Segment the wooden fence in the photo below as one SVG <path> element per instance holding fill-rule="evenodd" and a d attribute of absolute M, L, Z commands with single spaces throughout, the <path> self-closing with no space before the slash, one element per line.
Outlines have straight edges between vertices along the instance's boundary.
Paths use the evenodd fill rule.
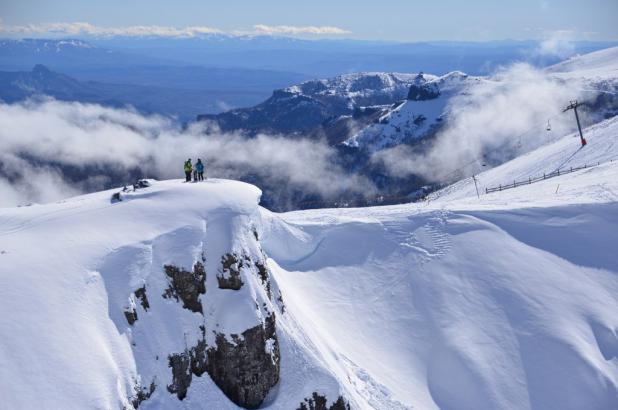
<path fill-rule="evenodd" d="M 512 184 L 500 185 L 496 187 L 486 187 L 485 192 L 486 194 L 505 190 L 515 188 L 523 185 L 527 185 L 547 179 L 570 173 L 583 169 L 594 167 L 601 164 L 599 162 L 596 164 L 584 164 L 583 166 L 575 167 L 570 167 L 570 168 L 561 170 L 559 169 L 547 174 L 545 173 L 541 176 L 534 177 L 530 177 L 526 180 L 515 181 L 514 180 Z"/>

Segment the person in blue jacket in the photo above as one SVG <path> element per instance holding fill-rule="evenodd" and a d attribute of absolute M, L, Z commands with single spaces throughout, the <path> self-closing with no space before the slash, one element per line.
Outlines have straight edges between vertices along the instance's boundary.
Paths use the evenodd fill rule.
<path fill-rule="evenodd" d="M 195 163 L 195 168 L 197 172 L 198 176 L 198 181 L 203 181 L 204 179 L 204 165 L 201 160 L 201 159 L 198 158 L 196 165 Z"/>

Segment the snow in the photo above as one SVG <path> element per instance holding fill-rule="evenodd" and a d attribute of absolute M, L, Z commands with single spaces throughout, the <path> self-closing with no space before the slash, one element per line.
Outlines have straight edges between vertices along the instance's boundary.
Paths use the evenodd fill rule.
<path fill-rule="evenodd" d="M 295 94 L 301 94 L 311 96 L 336 96 L 343 99 L 356 100 L 360 100 L 378 95 L 385 95 L 400 96 L 404 99 L 410 85 L 414 80 L 417 74 L 403 73 L 365 72 L 354 73 L 346 74 L 327 79 L 313 80 L 306 81 L 300 84 L 285 88 L 286 91 Z"/>
<path fill-rule="evenodd" d="M 440 77 L 424 74 L 428 85 L 437 87 L 440 91 L 440 96 L 436 99 L 421 101 L 406 101 L 383 116 L 378 123 L 367 126 L 346 140 L 344 144 L 373 152 L 430 136 L 439 130 L 440 126 L 447 122 L 454 107 L 450 106 L 453 98 L 469 93 L 478 85 L 501 82 L 500 76 L 478 77 L 471 76 L 455 71 Z M 618 47 L 614 47 L 575 57 L 542 70 L 551 78 L 577 85 L 579 91 L 586 99 L 593 100 L 598 98 L 599 93 L 613 96 L 618 95 Z M 610 115 L 615 115 L 615 109 L 610 109 Z"/>
<path fill-rule="evenodd" d="M 511 190 L 476 197 L 471 179 L 446 188 L 427 203 L 370 208 L 299 211 L 278 215 L 262 211 L 270 229 L 264 246 L 276 267 L 274 271 L 290 312 L 311 323 L 309 334 L 320 342 L 342 372 L 341 380 L 350 380 L 345 390 L 359 408 L 522 408 L 601 409 L 618 407 L 618 335 L 618 279 L 618 262 L 614 249 L 618 239 L 618 168 L 617 155 L 618 117 L 584 130 L 590 143 L 565 163 L 580 144 L 573 134 L 478 176 L 478 180 L 490 183 L 505 182 L 563 166 L 602 161 L 602 165 Z M 288 248 L 295 248 L 294 259 L 284 260 L 278 252 L 285 236 Z"/>
<path fill-rule="evenodd" d="M 142 408 L 236 408 L 207 376 L 195 377 L 184 402 L 164 390 L 171 380 L 165 357 L 197 342 L 195 329 L 205 319 L 160 296 L 166 284 L 159 267 L 169 262 L 187 268 L 206 255 L 207 296 L 203 298 L 206 328 L 239 332 L 260 322 L 252 300 L 268 300 L 256 283 L 237 291 L 214 293 L 217 255 L 235 248 L 259 256 L 250 231 L 257 228 L 273 277 L 273 292 L 281 292 L 286 309 L 276 320 L 282 359 L 280 381 L 264 403 L 265 408 L 290 409 L 316 391 L 334 401 L 341 393 L 356 409 L 509 408 L 605 409 L 618 407 L 618 316 L 618 260 L 613 247 L 618 241 L 618 161 L 618 119 L 614 118 L 584 130 L 589 145 L 578 151 L 579 140 L 572 134 L 477 176 L 482 187 L 581 163 L 602 162 L 597 166 L 533 184 L 477 197 L 469 179 L 444 189 L 427 202 L 374 208 L 315 210 L 275 214 L 257 206 L 260 190 L 244 183 L 212 179 L 200 184 L 153 180 L 151 187 L 124 194 L 122 202 L 110 204 L 111 191 L 76 197 L 59 203 L 0 210 L 0 308 L 5 313 L 0 319 L 0 355 L 3 396 L 8 408 L 114 408 L 126 404 L 136 380 L 146 387 L 154 378 L 160 386 Z M 147 313 L 130 293 L 146 282 L 151 306 Z M 121 311 L 130 305 L 136 308 L 139 320 L 130 328 Z M 272 352 L 272 340 L 264 348 Z"/>
<path fill-rule="evenodd" d="M 440 91 L 440 95 L 434 99 L 419 101 L 407 100 L 380 118 L 379 122 L 364 128 L 343 143 L 349 146 L 365 148 L 372 152 L 413 140 L 426 137 L 439 128 L 443 120 L 449 116 L 448 105 L 451 98 L 465 92 L 469 87 L 473 87 L 480 82 L 488 80 L 478 77 L 468 76 L 460 72 L 452 72 L 440 77 L 423 74 L 428 86 L 434 86 Z"/>
<path fill-rule="evenodd" d="M 580 77 L 602 79 L 613 79 L 618 78 L 618 46 L 605 49 L 583 55 L 579 55 L 549 67 L 545 71 L 565 78 L 574 77 Z"/>
<path fill-rule="evenodd" d="M 618 237 L 618 123 L 618 116 L 583 130 L 589 144 L 580 150 L 577 135 L 568 135 L 477 176 L 483 194 L 478 198 L 470 177 L 440 191 L 424 202 L 374 208 L 313 210 L 276 214 L 258 206 L 260 189 L 241 182 L 211 179 L 204 182 L 150 181 L 152 186 L 123 194 L 122 202 L 110 203 L 114 190 L 80 196 L 52 204 L 0 209 L 0 394 L 5 408 L 129 408 L 135 382 L 147 387 L 154 380 L 158 387 L 140 409 L 237 409 L 206 374 L 194 379 L 183 402 L 165 390 L 172 380 L 166 356 L 196 344 L 202 324 L 211 343 L 213 329 L 232 335 L 260 323 L 266 313 L 276 311 L 281 370 L 280 379 L 263 404 L 264 409 L 294 409 L 315 391 L 327 397 L 330 404 L 342 394 L 354 409 L 618 409 L 618 259 L 614 250 Z M 244 252 L 256 259 L 267 257 L 275 296 L 281 292 L 285 310 L 269 299 L 256 274 L 242 277 L 248 282 L 238 291 L 216 289 L 221 255 L 230 251 Z M 189 269 L 203 259 L 207 273 L 206 294 L 201 296 L 204 315 L 187 310 L 175 301 L 161 297 L 167 284 L 161 267 L 169 263 Z M 560 169 L 598 163 L 593 167 L 501 192 L 484 194 L 484 187 L 504 184 Z M 146 284 L 150 307 L 146 312 L 132 292 Z M 129 327 L 122 309 L 135 307 L 139 320 Z M 263 348 L 272 353 L 275 344 L 271 338 Z"/>

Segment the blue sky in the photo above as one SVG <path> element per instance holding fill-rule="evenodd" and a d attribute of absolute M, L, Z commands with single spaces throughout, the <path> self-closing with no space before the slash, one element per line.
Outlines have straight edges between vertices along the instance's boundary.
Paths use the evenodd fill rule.
<path fill-rule="evenodd" d="M 464 40 L 481 41 L 507 39 L 543 39 L 557 34 L 573 40 L 618 40 L 618 0 L 520 0 L 507 2 L 491 0 L 464 1 L 448 0 L 421 1 L 389 0 L 372 1 L 315 0 L 309 1 L 277 0 L 229 0 L 219 1 L 197 0 L 113 0 L 97 1 L 63 0 L 0 0 L 1 35 L 24 36 L 44 36 L 51 31 L 59 35 L 91 34 L 146 33 L 150 30 L 161 35 L 190 35 L 210 30 L 231 33 L 298 35 L 308 37 L 335 37 L 380 40 L 413 41 L 436 40 Z M 176 32 L 161 28 L 177 28 Z M 77 21 L 88 25 L 78 26 Z M 191 26 L 195 30 L 184 30 Z"/>

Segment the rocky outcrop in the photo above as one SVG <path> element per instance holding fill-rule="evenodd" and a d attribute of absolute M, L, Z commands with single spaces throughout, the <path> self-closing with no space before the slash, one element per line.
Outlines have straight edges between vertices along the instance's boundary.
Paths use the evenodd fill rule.
<path fill-rule="evenodd" d="M 256 268 L 262 284 L 266 290 L 269 299 L 272 299 L 271 295 L 271 291 L 270 278 L 268 270 L 265 264 L 259 261 L 254 263 Z"/>
<path fill-rule="evenodd" d="M 150 306 L 146 293 L 146 289 L 145 284 L 143 287 L 139 288 L 134 292 L 135 296 L 140 302 L 144 310 L 147 311 L 150 307 Z"/>
<path fill-rule="evenodd" d="M 423 101 L 435 99 L 440 96 L 440 91 L 437 83 L 433 82 L 428 82 L 424 77 L 423 73 L 419 73 L 410 87 L 408 95 L 408 100 L 417 101 Z"/>
<path fill-rule="evenodd" d="M 129 300 L 130 302 L 130 306 L 124 309 L 124 314 L 126 319 L 128 323 L 132 326 L 138 319 L 136 307 L 134 298 L 137 298 L 145 311 L 146 311 L 151 307 L 147 298 L 145 285 L 142 287 L 137 289 L 133 294 Z"/>
<path fill-rule="evenodd" d="M 231 400 L 236 404 L 245 408 L 254 409 L 259 407 L 270 390 L 279 381 L 280 365 L 280 357 L 279 346 L 275 328 L 275 315 L 272 314 L 266 318 L 264 325 L 259 325 L 243 332 L 241 336 L 231 335 L 231 342 L 222 334 L 216 334 L 216 347 L 212 347 L 207 350 L 207 363 L 206 368 L 211 378 L 227 396 Z"/>
<path fill-rule="evenodd" d="M 127 308 L 124 312 L 125 318 L 126 318 L 128 323 L 132 326 L 138 319 L 137 313 L 135 309 L 132 306 L 131 308 Z"/>
<path fill-rule="evenodd" d="M 177 395 L 178 399 L 183 400 L 186 396 L 187 392 L 192 380 L 191 362 L 191 358 L 188 352 L 182 352 L 184 353 L 173 354 L 168 357 L 169 366 L 172 370 L 172 384 L 167 386 L 167 390 L 171 393 Z"/>
<path fill-rule="evenodd" d="M 325 396 L 320 395 L 316 392 L 314 392 L 311 398 L 306 398 L 304 402 L 300 404 L 297 410 L 351 410 L 349 405 L 340 395 L 338 398 L 331 406 L 327 406 L 327 400 Z"/>
<path fill-rule="evenodd" d="M 134 396 L 130 398 L 132 406 L 136 410 L 140 405 L 140 404 L 150 398 L 154 392 L 156 388 L 154 381 L 147 387 L 142 387 L 141 384 L 137 383 L 134 386 Z"/>
<path fill-rule="evenodd" d="M 248 258 L 242 258 L 233 253 L 228 253 L 223 255 L 221 260 L 222 268 L 221 273 L 217 275 L 218 284 L 220 289 L 226 289 L 239 290 L 243 284 L 240 272 L 248 261 Z"/>
<path fill-rule="evenodd" d="M 203 263 L 198 261 L 195 264 L 192 271 L 188 271 L 172 265 L 165 265 L 164 270 L 168 278 L 169 285 L 162 297 L 169 298 L 174 298 L 178 301 L 182 299 L 183 307 L 192 311 L 202 313 L 202 305 L 200 301 L 200 295 L 206 292 L 205 282 L 206 278 L 206 274 Z"/>
<path fill-rule="evenodd" d="M 270 390 L 279 381 L 280 365 L 280 354 L 275 325 L 275 314 L 266 317 L 265 324 L 245 330 L 241 335 L 231 334 L 231 341 L 222 333 L 216 333 L 216 345 L 209 347 L 204 339 L 200 340 L 197 345 L 180 353 L 170 355 L 168 359 L 172 374 L 172 383 L 167 388 L 169 392 L 175 394 L 182 401 L 186 396 L 194 375 L 200 377 L 206 372 L 229 399 L 239 406 L 251 409 L 258 408 Z"/>

